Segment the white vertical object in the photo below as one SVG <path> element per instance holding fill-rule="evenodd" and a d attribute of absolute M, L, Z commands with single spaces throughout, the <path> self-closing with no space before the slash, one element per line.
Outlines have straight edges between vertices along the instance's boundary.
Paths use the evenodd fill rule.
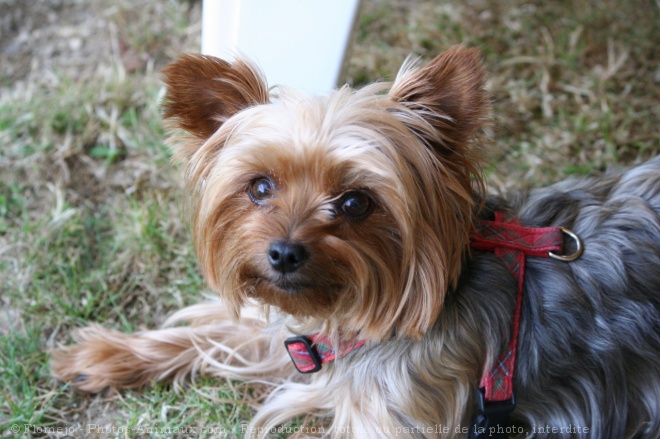
<path fill-rule="evenodd" d="M 228 59 L 237 54 L 246 56 L 256 62 L 266 74 L 269 85 L 282 85 L 297 88 L 313 94 L 323 94 L 337 87 L 347 49 L 358 13 L 360 0 L 203 0 L 202 53 Z"/>

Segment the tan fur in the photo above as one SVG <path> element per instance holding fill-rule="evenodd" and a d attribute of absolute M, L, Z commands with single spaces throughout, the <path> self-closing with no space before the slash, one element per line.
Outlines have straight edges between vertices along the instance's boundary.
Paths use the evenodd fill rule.
<path fill-rule="evenodd" d="M 210 302 L 188 307 L 170 317 L 162 329 L 127 334 L 93 325 L 74 333 L 75 345 L 53 352 L 51 366 L 60 380 L 73 382 L 76 388 L 89 392 L 137 388 L 154 381 L 172 381 L 178 387 L 188 378 L 199 374 L 223 377 L 234 377 L 242 379 L 260 379 L 274 383 L 291 374 L 289 357 L 281 348 L 283 340 L 288 336 L 283 326 L 272 326 L 267 331 L 265 322 L 256 310 L 248 310 L 239 323 L 234 322 L 221 302 Z"/>

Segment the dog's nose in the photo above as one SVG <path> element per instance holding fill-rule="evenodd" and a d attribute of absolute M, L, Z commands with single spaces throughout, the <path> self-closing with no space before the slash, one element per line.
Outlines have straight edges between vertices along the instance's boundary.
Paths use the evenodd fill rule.
<path fill-rule="evenodd" d="M 309 255 L 305 246 L 299 243 L 289 240 L 282 239 L 272 242 L 268 251 L 268 258 L 272 268 L 284 274 L 296 271 L 296 270 L 302 266 L 307 259 Z"/>

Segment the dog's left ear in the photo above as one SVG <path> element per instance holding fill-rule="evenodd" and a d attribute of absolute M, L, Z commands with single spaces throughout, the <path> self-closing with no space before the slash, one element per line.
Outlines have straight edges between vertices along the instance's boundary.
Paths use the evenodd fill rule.
<path fill-rule="evenodd" d="M 419 188 L 425 188 L 423 196 L 418 198 L 419 210 L 435 239 L 424 233 L 417 234 L 410 245 L 416 250 L 409 277 L 415 294 L 409 296 L 397 328 L 399 333 L 418 338 L 433 325 L 442 309 L 445 293 L 456 287 L 463 262 L 464 251 L 469 244 L 470 226 L 473 220 L 475 192 L 484 191 L 481 173 L 482 155 L 472 140 L 479 134 L 479 129 L 489 124 L 490 106 L 488 95 L 484 89 L 485 75 L 478 50 L 457 46 L 446 51 L 419 69 L 409 63 L 403 67 L 390 89 L 389 96 L 396 104 L 391 113 L 408 128 L 437 158 L 437 162 L 423 161 L 416 163 Z"/>
<path fill-rule="evenodd" d="M 441 54 L 421 69 L 411 68 L 410 63 L 402 68 L 389 93 L 392 99 L 402 104 L 436 128 L 433 135 L 429 136 L 427 130 L 419 129 L 414 120 L 406 120 L 405 115 L 401 115 L 403 122 L 407 124 L 442 156 L 448 158 L 456 154 L 463 155 L 464 149 L 468 147 L 469 140 L 476 130 L 486 124 L 490 109 L 489 99 L 484 89 L 485 73 L 481 65 L 479 49 L 456 46 Z"/>
<path fill-rule="evenodd" d="M 249 107 L 270 102 L 268 88 L 265 80 L 257 68 L 247 61 L 239 59 L 231 63 L 215 57 L 196 54 L 185 54 L 162 70 L 167 90 L 167 94 L 163 106 L 163 117 L 173 122 L 173 125 L 186 131 L 201 144 L 215 133 L 225 121 L 238 112 Z"/>

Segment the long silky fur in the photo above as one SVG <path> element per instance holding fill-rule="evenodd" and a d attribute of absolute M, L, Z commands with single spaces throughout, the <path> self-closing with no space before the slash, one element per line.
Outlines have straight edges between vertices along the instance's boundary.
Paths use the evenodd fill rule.
<path fill-rule="evenodd" d="M 161 329 L 125 335 L 96 325 L 78 331 L 75 344 L 53 352 L 53 374 L 80 390 L 92 392 L 140 387 L 152 381 L 172 381 L 178 386 L 198 374 L 246 380 L 273 387 L 271 393 L 261 401 L 244 437 L 265 437 L 292 418 L 309 415 L 315 419 L 293 436 L 355 437 L 464 438 L 476 411 L 475 395 L 480 378 L 509 340 L 517 286 L 506 266 L 492 253 L 468 249 L 472 221 L 492 218 L 494 210 L 510 210 L 523 225 L 570 227 L 586 245 L 581 258 L 569 263 L 543 258 L 528 258 L 515 380 L 517 407 L 512 417 L 512 437 L 547 438 L 658 439 L 660 432 L 660 157 L 632 169 L 585 180 L 568 180 L 546 188 L 510 194 L 503 198 L 482 197 L 481 153 L 472 140 L 488 121 L 488 101 L 483 89 L 484 76 L 475 50 L 455 47 L 422 68 L 407 64 L 392 85 L 376 84 L 357 92 L 344 88 L 327 97 L 311 98 L 285 91 L 273 101 L 258 70 L 242 59 L 232 64 L 212 58 L 187 55 L 165 70 L 169 99 L 165 104 L 165 117 L 188 132 L 176 152 L 195 203 L 193 225 L 197 251 L 205 277 L 222 300 L 182 309 Z M 311 265 L 320 291 L 304 291 L 293 300 L 250 276 L 266 269 L 262 255 L 267 241 L 286 233 L 304 241 L 320 255 Z M 313 330 L 365 339 L 368 344 L 310 376 L 296 374 L 281 343 L 287 336 Z M 365 223 L 342 223 L 332 212 L 336 188 L 360 188 L 372 184 L 378 207 Z M 282 185 L 279 194 L 264 207 L 252 206 L 246 194 L 250 181 L 266 173 Z"/>

